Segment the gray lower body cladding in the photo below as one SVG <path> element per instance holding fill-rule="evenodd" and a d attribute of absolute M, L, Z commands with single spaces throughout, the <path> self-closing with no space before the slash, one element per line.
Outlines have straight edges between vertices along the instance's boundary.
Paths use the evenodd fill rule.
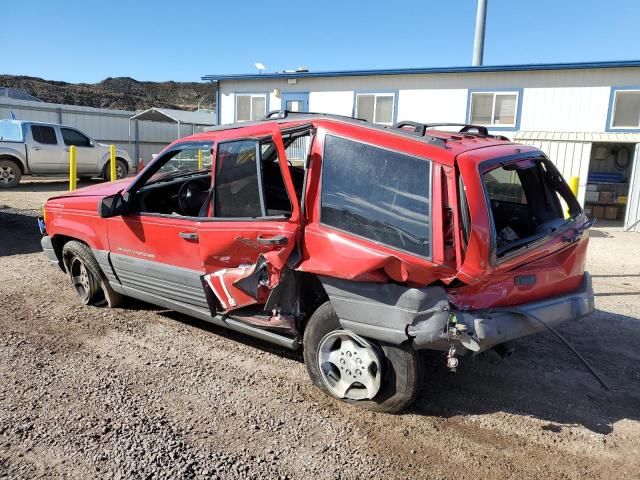
<path fill-rule="evenodd" d="M 394 344 L 411 341 L 416 349 L 429 349 L 446 351 L 454 343 L 459 352 L 464 350 L 483 351 L 502 343 L 542 331 L 546 327 L 537 318 L 552 326 L 578 319 L 592 313 L 594 309 L 594 298 L 590 274 L 585 273 L 582 284 L 575 292 L 535 302 L 508 307 L 474 311 L 459 311 L 450 306 L 445 288 L 439 286 L 420 288 L 412 288 L 396 284 L 384 283 L 358 282 L 321 276 L 323 285 L 340 320 L 342 327 L 366 337 Z M 458 324 L 464 325 L 463 334 L 450 333 L 453 313 Z"/>

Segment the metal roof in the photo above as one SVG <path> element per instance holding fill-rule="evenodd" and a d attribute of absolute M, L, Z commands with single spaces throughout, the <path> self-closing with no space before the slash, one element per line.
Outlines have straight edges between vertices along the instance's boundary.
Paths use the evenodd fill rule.
<path fill-rule="evenodd" d="M 578 142 L 597 143 L 601 142 L 630 143 L 640 143 L 640 133 L 610 132 L 567 132 L 545 131 L 519 131 L 512 137 L 517 141 L 555 141 Z"/>
<path fill-rule="evenodd" d="M 567 70 L 617 68 L 640 67 L 640 60 L 627 60 L 625 61 L 611 61 L 543 64 L 522 64 L 512 65 L 445 67 L 425 68 L 407 68 L 335 71 L 316 71 L 263 73 L 233 74 L 222 74 L 205 75 L 200 78 L 205 81 L 286 79 L 291 78 L 328 77 L 369 76 L 400 75 L 427 74 L 499 72 L 522 71 Z"/>
<path fill-rule="evenodd" d="M 205 111 L 186 111 L 171 109 L 166 109 L 153 107 L 149 109 L 138 113 L 130 117 L 130 120 L 140 120 L 186 124 L 197 125 L 216 125 L 216 115 Z"/>
<path fill-rule="evenodd" d="M 0 97 L 3 97 L 20 100 L 41 102 L 43 101 L 21 90 L 9 87 L 0 87 Z"/>

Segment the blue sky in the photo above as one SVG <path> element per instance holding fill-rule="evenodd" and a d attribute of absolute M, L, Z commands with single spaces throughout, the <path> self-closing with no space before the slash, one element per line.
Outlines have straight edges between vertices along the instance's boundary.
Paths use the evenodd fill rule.
<path fill-rule="evenodd" d="M 110 76 L 130 76 L 140 80 L 198 81 L 203 74 L 252 72 L 254 61 L 262 61 L 271 72 L 304 66 L 316 71 L 370 68 L 453 66 L 469 65 L 471 61 L 476 0 L 453 0 L 409 2 L 372 0 L 362 2 L 326 0 L 317 2 L 181 0 L 31 0 L 27 2 L 2 2 L 0 73 L 21 74 L 74 82 L 96 82 Z M 499 64 L 640 59 L 638 28 L 640 24 L 640 2 L 633 0 L 489 0 L 484 64 Z"/>

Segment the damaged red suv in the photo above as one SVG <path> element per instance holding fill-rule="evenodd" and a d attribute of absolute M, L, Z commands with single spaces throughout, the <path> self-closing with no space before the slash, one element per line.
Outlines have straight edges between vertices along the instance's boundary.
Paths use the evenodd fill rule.
<path fill-rule="evenodd" d="M 303 350 L 305 365 L 314 384 L 332 397 L 377 410 L 397 412 L 412 403 L 421 387 L 420 349 L 441 350 L 450 368 L 455 368 L 459 356 L 502 346 L 509 341 L 588 314 L 594 309 L 591 281 L 584 268 L 590 223 L 560 173 L 539 149 L 513 143 L 478 126 L 435 126 L 406 121 L 386 128 L 358 120 L 320 114 L 274 113 L 262 121 L 225 126 L 173 142 L 133 179 L 92 186 L 49 199 L 45 206 L 42 245 L 48 258 L 67 273 L 83 304 L 115 306 L 127 295 L 289 348 Z"/>

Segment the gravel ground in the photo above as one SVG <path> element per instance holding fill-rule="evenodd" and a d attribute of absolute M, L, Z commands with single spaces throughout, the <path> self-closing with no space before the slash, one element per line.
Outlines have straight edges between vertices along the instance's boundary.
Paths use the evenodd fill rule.
<path fill-rule="evenodd" d="M 640 478 L 640 235 L 622 232 L 619 227 L 603 225 L 592 230 L 588 268 L 594 275 L 598 311 L 590 317 L 559 329 L 607 380 L 613 391 L 604 392 L 573 355 L 550 334 L 541 334 L 519 342 L 517 352 L 505 361 L 491 353 L 463 360 L 457 375 L 447 372 L 442 356 L 430 357 L 424 392 L 414 407 L 401 415 L 378 414 L 340 404 L 322 395 L 309 382 L 300 356 L 141 302 L 128 301 L 124 307 L 111 310 L 79 306 L 63 272 L 49 266 L 40 249 L 35 219 L 44 200 L 66 186 L 59 182 L 27 181 L 17 189 L 0 193 L 0 478 L 318 478 L 323 479 L 346 478 Z"/>

